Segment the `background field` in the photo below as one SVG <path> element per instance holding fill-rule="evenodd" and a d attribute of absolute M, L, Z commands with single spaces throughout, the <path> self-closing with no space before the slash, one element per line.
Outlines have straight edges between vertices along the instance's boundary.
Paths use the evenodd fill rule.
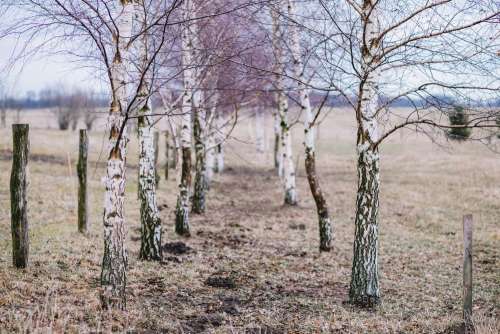
<path fill-rule="evenodd" d="M 408 131 L 396 135 L 381 149 L 380 268 L 383 303 L 375 312 L 356 309 L 346 304 L 351 266 L 356 179 L 353 114 L 334 109 L 320 127 L 318 143 L 318 170 L 335 225 L 335 248 L 331 253 L 319 255 L 315 206 L 309 192 L 303 168 L 300 123 L 295 128 L 294 148 L 299 168 L 297 178 L 300 202 L 297 208 L 284 208 L 280 183 L 272 168 L 272 153 L 256 154 L 253 135 L 254 120 L 244 116 L 226 147 L 226 171 L 216 178 L 208 196 L 208 212 L 202 216 L 192 216 L 192 237 L 186 241 L 173 234 L 174 209 L 177 190 L 173 177 L 166 182 L 162 175 L 158 192 L 165 243 L 184 241 L 189 248 L 187 252 L 178 255 L 172 247 L 161 264 L 138 261 L 139 237 L 139 205 L 137 199 L 137 141 L 134 135 L 130 143 L 126 212 L 129 229 L 127 244 L 129 251 L 128 312 L 100 312 L 98 294 L 102 241 L 101 219 L 103 192 L 101 181 L 105 156 L 100 154 L 104 138 L 102 121 L 91 135 L 90 182 L 91 234 L 85 237 L 76 232 L 76 163 L 78 142 L 77 132 L 56 130 L 51 114 L 31 111 L 23 112 L 20 120 L 30 123 L 31 149 L 29 199 L 30 234 L 32 243 L 29 270 L 14 270 L 11 263 L 9 191 L 11 136 L 10 128 L 0 130 L 0 332 L 34 331 L 49 332 L 129 331 L 133 332 L 226 333 L 448 333 L 461 317 L 462 214 L 474 214 L 474 309 L 478 333 L 497 333 L 499 329 L 500 283 L 500 229 L 500 156 L 479 143 L 448 144 L 441 138 L 442 147 L 432 143 L 427 137 Z M 217 289 L 205 284 L 207 278 L 230 277 L 236 286 Z M 272 125 L 268 118 L 266 131 L 271 149 Z M 164 143 L 162 138 L 160 156 L 162 165 Z"/>

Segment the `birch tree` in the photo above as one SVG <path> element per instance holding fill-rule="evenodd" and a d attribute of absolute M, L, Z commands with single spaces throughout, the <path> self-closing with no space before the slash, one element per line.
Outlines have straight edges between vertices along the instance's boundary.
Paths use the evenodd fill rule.
<path fill-rule="evenodd" d="M 185 23 L 182 28 L 181 37 L 181 41 L 184 90 L 182 97 L 181 141 L 181 174 L 179 186 L 179 192 L 176 209 L 176 222 L 175 229 L 176 233 L 185 236 L 190 236 L 189 213 L 189 205 L 191 181 L 191 131 L 192 119 L 193 97 L 196 74 L 193 67 L 194 63 L 193 51 L 194 47 L 193 42 L 193 33 L 192 21 L 196 8 L 193 0 L 185 0 L 182 5 L 182 18 Z"/>
<path fill-rule="evenodd" d="M 141 226 L 141 244 L 139 258 L 145 260 L 161 260 L 162 255 L 161 250 L 161 241 L 162 231 L 156 196 L 156 146 L 154 142 L 154 134 L 151 101 L 150 97 L 151 73 L 147 69 L 149 47 L 151 38 L 149 33 L 144 33 L 139 37 L 138 54 L 139 58 L 138 61 L 139 73 L 144 73 L 144 80 L 140 80 L 140 85 L 138 89 L 138 118 L 139 156 L 139 197 L 141 204 L 140 208 Z M 148 27 L 146 15 L 146 8 L 143 0 L 138 5 L 135 12 L 136 18 L 136 26 L 140 27 L 139 31 L 144 30 Z"/>
<path fill-rule="evenodd" d="M 206 138 L 206 124 L 207 112 L 205 104 L 205 92 L 203 89 L 203 79 L 205 75 L 204 62 L 200 51 L 203 47 L 201 39 L 201 22 L 198 20 L 190 25 L 190 37 L 192 48 L 192 60 L 194 85 L 193 100 L 193 132 L 195 152 L 195 174 L 194 189 L 192 205 L 192 209 L 193 213 L 200 214 L 204 213 L 206 209 L 206 194 L 207 188 L 206 171 L 207 167 L 206 162 Z M 193 16 L 198 12 L 197 4 L 193 1 Z"/>
<path fill-rule="evenodd" d="M 288 0 L 288 11 L 289 19 L 295 21 L 290 23 L 289 28 L 290 42 L 290 46 L 294 68 L 295 76 L 294 78 L 297 86 L 302 117 L 304 118 L 304 136 L 305 158 L 305 168 L 311 192 L 316 204 L 317 212 L 319 221 L 320 251 L 330 251 L 333 237 L 333 231 L 332 224 L 327 205 L 326 200 L 320 186 L 316 170 L 315 131 L 315 125 L 314 123 L 316 118 L 312 110 L 310 98 L 310 89 L 306 85 L 307 80 L 304 72 L 306 69 L 303 59 L 300 42 L 300 37 L 297 23 L 297 16 L 295 12 L 296 0 Z"/>
<path fill-rule="evenodd" d="M 140 108 L 145 92 L 144 80 L 155 59 L 164 45 L 164 34 L 171 14 L 178 6 L 178 1 L 165 2 L 152 2 L 142 8 L 148 8 L 150 15 L 154 15 L 153 23 L 133 36 L 133 24 L 135 1 L 130 0 L 90 1 L 64 0 L 21 0 L 10 3 L 13 8 L 22 8 L 12 26 L 6 28 L 7 34 L 15 36 L 29 35 L 29 43 L 20 51 L 27 55 L 44 52 L 64 53 L 85 62 L 98 73 L 102 73 L 107 82 L 111 101 L 107 124 L 108 138 L 106 152 L 106 173 L 103 181 L 105 186 L 103 219 L 104 235 L 104 246 L 101 275 L 101 300 L 104 307 L 126 308 L 126 285 L 127 253 L 125 245 L 126 231 L 124 211 L 124 202 L 126 175 L 125 170 L 128 138 L 127 123 Z M 131 66 L 131 45 L 141 40 L 140 36 L 144 33 L 153 30 L 159 31 L 159 38 L 153 51 L 145 54 L 149 58 L 146 67 L 135 73 Z M 22 55 L 17 54 L 12 57 L 20 59 Z"/>
<path fill-rule="evenodd" d="M 280 150 L 279 171 L 279 175 L 282 175 L 284 188 L 284 203 L 288 205 L 297 205 L 297 195 L 295 177 L 295 168 L 292 153 L 292 140 L 289 119 L 289 111 L 288 98 L 285 92 L 285 69 L 286 61 L 283 42 L 285 37 L 284 28 L 279 19 L 279 9 L 275 10 L 271 9 L 272 25 L 272 41 L 275 58 L 275 69 L 274 67 L 275 78 L 274 82 L 276 94 L 276 98 L 280 123 L 280 140 L 281 146 Z"/>
<path fill-rule="evenodd" d="M 450 103 L 438 96 L 452 96 L 456 99 L 471 101 L 498 94 L 498 79 L 493 76 L 495 60 L 491 57 L 498 46 L 491 42 L 493 34 L 492 23 L 498 16 L 498 6 L 487 2 L 475 2 L 442 0 L 436 1 L 408 1 L 404 7 L 390 1 L 360 0 L 347 0 L 331 3 L 321 0 L 320 5 L 330 26 L 329 30 L 319 34 L 324 40 L 321 44 L 322 51 L 327 50 L 328 55 L 318 57 L 327 72 L 322 76 L 328 86 L 319 89 L 336 92 L 354 109 L 357 126 L 356 144 L 358 185 L 356 201 L 354 251 L 349 297 L 352 303 L 365 307 L 372 307 L 380 302 L 378 251 L 379 220 L 380 158 L 379 150 L 383 141 L 398 130 L 408 126 L 427 133 L 433 128 L 446 128 L 439 121 L 439 116 L 448 112 Z M 390 106 L 403 98 L 412 106 L 410 112 L 400 115 Z M 492 122 L 491 114 L 481 110 L 472 122 L 463 126 L 480 126 L 482 122 Z M 389 116 L 396 120 L 395 125 Z"/>
<path fill-rule="evenodd" d="M 115 305 L 120 308 L 126 308 L 126 294 L 125 290 L 126 284 L 127 252 L 125 246 L 125 239 L 126 231 L 124 215 L 125 173 L 125 164 L 127 140 L 126 111 L 128 106 L 127 73 L 129 69 L 126 60 L 132 28 L 134 5 L 130 0 L 119 0 L 119 15 L 116 21 L 117 34 L 114 38 L 116 46 L 110 71 L 112 90 L 112 100 L 108 118 L 109 137 L 108 142 L 108 157 L 106 170 L 104 210 L 103 218 L 104 226 L 104 251 L 102 263 L 101 282 L 103 290 L 101 298 L 106 307 Z"/>
<path fill-rule="evenodd" d="M 218 112 L 216 119 L 216 126 L 215 135 L 216 139 L 215 155 L 214 172 L 221 174 L 224 170 L 224 165 L 225 161 L 224 156 L 224 148 L 223 143 L 225 138 L 223 134 L 224 124 L 224 112 Z"/>

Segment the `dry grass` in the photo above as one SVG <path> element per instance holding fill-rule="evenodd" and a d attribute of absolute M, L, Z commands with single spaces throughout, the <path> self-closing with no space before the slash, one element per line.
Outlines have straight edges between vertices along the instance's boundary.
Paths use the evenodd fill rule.
<path fill-rule="evenodd" d="M 380 263 L 383 304 L 375 311 L 358 310 L 346 304 L 352 252 L 354 207 L 356 182 L 352 115 L 337 111 L 322 125 L 319 142 L 319 173 L 334 218 L 336 233 L 335 250 L 329 254 L 319 254 L 316 215 L 301 162 L 298 177 L 300 204 L 297 208 L 283 208 L 280 184 L 272 169 L 271 155 L 259 156 L 255 152 L 247 122 L 237 129 L 236 136 L 227 146 L 227 171 L 216 179 L 209 194 L 207 215 L 192 217 L 193 238 L 183 241 L 193 249 L 184 254 L 166 254 L 168 258 L 161 264 L 138 262 L 138 203 L 136 197 L 136 172 L 130 168 L 127 195 L 128 246 L 130 263 L 127 312 L 101 312 L 98 299 L 99 276 L 102 247 L 101 210 L 103 192 L 100 180 L 104 170 L 91 162 L 91 234 L 83 237 L 76 232 L 76 183 L 74 166 L 78 139 L 76 133 L 42 129 L 37 121 L 31 122 L 32 153 L 40 155 L 38 161 L 30 163 L 30 185 L 29 212 L 32 244 L 29 270 L 15 270 L 11 264 L 8 184 L 11 161 L 0 158 L 0 332 L 105 332 L 240 333 L 444 333 L 461 319 L 461 216 L 466 213 L 474 213 L 474 309 L 477 333 L 499 333 L 500 272 L 499 257 L 500 170 L 499 157 L 476 143 L 454 144 L 449 151 L 438 147 L 425 138 L 408 132 L 396 137 L 382 148 L 382 160 Z M 161 180 L 158 202 L 169 206 L 161 211 L 165 243 L 181 240 L 172 232 L 176 189 L 174 182 Z M 205 284 L 208 277 L 229 276 L 236 286 L 230 289 L 212 287 Z M 103 138 L 102 131 L 96 131 L 91 138 L 91 161 L 97 161 Z M 0 129 L 0 153 L 11 148 L 11 131 Z M 130 145 L 130 164 L 137 162 L 137 144 L 134 137 Z M 297 128 L 295 152 L 301 152 L 301 132 Z M 270 122 L 267 132 L 271 138 Z"/>

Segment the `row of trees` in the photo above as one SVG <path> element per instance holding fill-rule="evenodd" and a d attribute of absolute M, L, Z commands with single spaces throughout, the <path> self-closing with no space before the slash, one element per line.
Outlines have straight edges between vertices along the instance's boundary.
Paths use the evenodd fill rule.
<path fill-rule="evenodd" d="M 298 204 L 290 127 L 295 123 L 289 104 L 298 106 L 304 130 L 305 165 L 311 192 L 317 207 L 321 251 L 329 251 L 333 246 L 334 227 L 316 170 L 315 127 L 323 119 L 324 107 L 332 97 L 352 108 L 356 124 L 358 186 L 355 219 L 354 253 L 349 297 L 352 303 L 371 307 L 379 302 L 378 252 L 380 168 L 380 149 L 385 139 L 405 126 L 430 134 L 436 129 L 446 130 L 455 127 L 494 127 L 496 115 L 488 106 L 488 101 L 498 100 L 498 45 L 495 41 L 495 24 L 499 23 L 499 5 L 493 1 L 439 0 L 397 2 L 388 0 L 344 0 L 326 1 L 266 0 L 261 1 L 239 0 L 85 0 L 4 1 L 1 8 L 15 18 L 3 34 L 22 36 L 35 33 L 41 40 L 30 38 L 22 53 L 56 50 L 77 58 L 96 70 L 109 86 L 108 143 L 103 223 L 104 227 L 104 249 L 101 278 L 103 306 L 125 307 L 127 254 L 125 244 L 124 194 L 126 179 L 125 163 L 130 124 L 137 121 L 140 141 L 139 188 L 141 204 L 141 260 L 161 259 L 161 227 L 156 200 L 152 128 L 157 117 L 167 117 L 176 151 L 179 189 L 176 208 L 175 231 L 183 236 L 190 236 L 190 213 L 205 213 L 205 199 L 215 165 L 221 166 L 224 140 L 229 137 L 242 109 L 253 109 L 260 113 L 272 113 L 275 120 L 275 167 L 283 185 L 284 203 L 289 206 Z M 467 124 L 450 125 L 440 119 L 454 107 L 441 96 L 451 96 L 471 110 Z M 412 107 L 401 113 L 390 107 L 401 99 Z M 152 99 L 162 101 L 163 111 L 153 110 Z M 314 109 L 311 101 L 312 91 L 321 96 Z"/>
<path fill-rule="evenodd" d="M 80 89 L 75 89 L 67 92 L 62 86 L 55 86 L 57 87 L 41 89 L 36 99 L 33 94 L 29 94 L 24 98 L 16 98 L 8 96 L 0 86 L 0 119 L 2 128 L 6 126 L 6 114 L 7 110 L 13 110 L 18 114 L 23 110 L 43 108 L 52 112 L 55 117 L 60 130 L 77 129 L 79 120 L 83 121 L 87 129 L 91 130 L 95 121 L 99 116 L 100 110 L 107 107 L 107 102 L 98 94 L 92 91 L 87 91 Z"/>
<path fill-rule="evenodd" d="M 53 112 L 57 118 L 57 123 L 60 130 L 68 130 L 70 127 L 73 131 L 77 129 L 79 120 L 82 120 L 88 130 L 92 130 L 95 121 L 99 116 L 100 111 L 103 107 L 103 101 L 99 99 L 97 94 L 91 91 L 75 90 L 66 94 L 63 89 L 46 89 L 40 92 L 40 100 L 43 105 L 47 105 Z"/>

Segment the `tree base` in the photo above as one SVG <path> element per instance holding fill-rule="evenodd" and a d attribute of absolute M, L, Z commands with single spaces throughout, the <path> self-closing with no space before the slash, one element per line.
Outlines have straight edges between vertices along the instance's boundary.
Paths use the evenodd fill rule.
<path fill-rule="evenodd" d="M 350 296 L 349 303 L 357 307 L 365 309 L 372 309 L 374 308 L 381 303 L 381 298 L 378 296 L 370 296 L 364 295 L 362 296 Z"/>
<path fill-rule="evenodd" d="M 192 212 L 192 213 L 197 214 L 204 214 L 206 210 L 204 202 L 204 199 L 195 199 L 197 198 L 193 199 Z"/>
<path fill-rule="evenodd" d="M 288 193 L 285 194 L 284 204 L 290 206 L 297 206 L 298 204 L 298 202 L 295 195 Z"/>
<path fill-rule="evenodd" d="M 190 237 L 191 235 L 189 229 L 186 229 L 177 225 L 176 224 L 175 231 L 177 235 L 185 237 Z"/>
<path fill-rule="evenodd" d="M 318 213 L 320 218 L 319 219 L 320 242 L 320 252 L 329 252 L 332 248 L 332 238 L 333 240 L 332 224 L 327 212 L 326 207 L 323 212 Z"/>
<path fill-rule="evenodd" d="M 124 310 L 126 309 L 126 299 L 124 291 L 119 292 L 119 295 L 114 291 L 112 286 L 102 284 L 100 294 L 101 308 L 105 310 L 109 310 L 113 309 Z"/>
<path fill-rule="evenodd" d="M 156 252 L 143 252 L 141 251 L 139 255 L 139 259 L 143 261 L 161 261 L 162 259 L 162 255 Z"/>
<path fill-rule="evenodd" d="M 320 244 L 319 250 L 321 251 L 319 252 L 330 252 L 332 249 L 333 248 L 329 245 L 324 245 Z"/>
<path fill-rule="evenodd" d="M 189 216 L 189 208 L 186 206 L 181 204 L 183 199 L 179 198 L 178 201 L 176 208 L 175 233 L 176 232 L 179 236 L 189 237 L 190 235 Z"/>

